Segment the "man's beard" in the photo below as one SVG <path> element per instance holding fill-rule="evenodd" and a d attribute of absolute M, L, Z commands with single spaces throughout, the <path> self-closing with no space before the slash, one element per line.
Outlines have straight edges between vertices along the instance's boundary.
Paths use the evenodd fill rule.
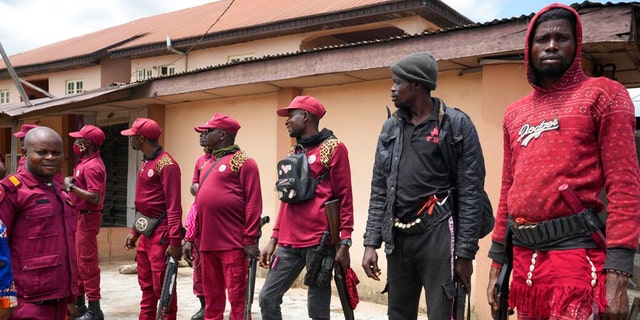
<path fill-rule="evenodd" d="M 410 108 L 411 107 L 407 104 L 403 102 L 395 100 L 394 104 L 398 109 L 409 110 Z"/>
<path fill-rule="evenodd" d="M 560 66 L 556 67 L 545 67 L 537 69 L 534 69 L 536 75 L 538 79 L 549 78 L 554 78 L 558 79 L 568 70 L 571 65 L 571 61 L 562 60 L 562 64 Z"/>

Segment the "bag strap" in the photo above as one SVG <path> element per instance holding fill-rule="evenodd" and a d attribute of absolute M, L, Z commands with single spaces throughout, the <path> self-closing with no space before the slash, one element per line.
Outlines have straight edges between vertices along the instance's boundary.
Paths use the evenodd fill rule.
<path fill-rule="evenodd" d="M 218 163 L 225 157 L 228 155 L 224 155 L 224 156 L 218 158 L 209 168 L 205 174 L 200 181 L 199 184 L 202 185 L 212 170 L 216 165 Z M 197 189 L 200 190 L 200 188 Z"/>

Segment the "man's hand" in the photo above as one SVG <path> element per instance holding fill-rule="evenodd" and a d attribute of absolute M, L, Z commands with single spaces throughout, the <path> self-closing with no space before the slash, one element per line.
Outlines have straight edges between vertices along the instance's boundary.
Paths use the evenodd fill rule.
<path fill-rule="evenodd" d="M 260 265 L 261 267 L 267 269 L 270 267 L 269 263 L 270 265 L 271 258 L 275 250 L 277 243 L 277 239 L 271 238 L 269 242 L 266 247 L 261 250 L 260 255 L 260 259 L 259 257 Z"/>
<path fill-rule="evenodd" d="M 66 176 L 68 177 L 64 177 L 64 185 L 62 185 L 66 188 L 69 185 L 73 183 L 74 179 L 72 176 Z"/>
<path fill-rule="evenodd" d="M 498 310 L 498 303 L 495 299 L 496 290 L 495 286 L 497 282 L 501 269 L 492 266 L 490 270 L 489 279 L 487 290 L 487 300 L 490 306 L 491 306 L 492 316 L 495 319 L 494 313 Z"/>
<path fill-rule="evenodd" d="M 193 246 L 192 242 L 186 241 L 182 249 L 183 255 L 186 261 L 190 263 L 193 261 L 192 250 L 193 250 Z"/>
<path fill-rule="evenodd" d="M 471 276 L 473 272 L 473 262 L 471 259 L 458 257 L 459 258 L 455 259 L 454 266 L 455 273 L 465 289 L 468 295 L 471 290 Z"/>
<path fill-rule="evenodd" d="M 256 243 L 253 245 L 245 245 L 244 248 L 244 253 L 248 260 L 252 258 L 258 258 L 260 255 L 260 251 Z"/>
<path fill-rule="evenodd" d="M 627 275 L 611 271 L 606 272 L 606 295 L 608 306 L 605 311 L 601 313 L 601 318 L 604 320 L 626 320 L 629 312 L 627 291 L 629 279 Z"/>
<path fill-rule="evenodd" d="M 172 256 L 175 261 L 177 262 L 181 260 L 182 256 L 182 246 L 180 245 L 176 246 L 172 246 L 170 245 L 167 249 L 165 253 L 165 256 Z"/>
<path fill-rule="evenodd" d="M 124 246 L 125 249 L 128 250 L 132 249 L 136 247 L 136 243 L 139 237 L 139 234 L 136 234 L 128 233 L 125 239 Z"/>
<path fill-rule="evenodd" d="M 362 262 L 362 266 L 367 276 L 377 281 L 380 281 L 381 270 L 378 266 L 378 258 L 377 253 L 375 248 L 367 246 L 364 253 Z"/>
<path fill-rule="evenodd" d="M 75 303 L 68 303 L 67 306 L 67 318 L 70 319 L 76 319 L 78 315 L 77 312 L 75 305 Z M 4 319 L 5 318 L 1 318 L 0 316 L 0 319 Z"/>
<path fill-rule="evenodd" d="M 339 263 L 342 268 L 342 269 L 346 271 L 350 266 L 350 258 L 349 247 L 345 245 L 340 245 L 340 246 L 335 256 L 335 263 Z"/>

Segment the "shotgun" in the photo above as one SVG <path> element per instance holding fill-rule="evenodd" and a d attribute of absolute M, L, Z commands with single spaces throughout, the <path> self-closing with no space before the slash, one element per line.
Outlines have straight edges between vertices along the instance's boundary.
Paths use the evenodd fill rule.
<path fill-rule="evenodd" d="M 509 306 L 508 302 L 509 292 L 509 284 L 512 268 L 513 251 L 512 232 L 510 227 L 507 227 L 505 239 L 505 246 L 506 260 L 502 268 L 495 286 L 495 299 L 498 304 L 498 310 L 493 312 L 493 320 L 507 320 L 509 313 Z"/>
<path fill-rule="evenodd" d="M 339 248 L 340 236 L 339 232 L 340 220 L 340 199 L 334 199 L 324 203 L 324 205 L 331 239 L 332 243 L 336 246 L 337 251 Z M 354 320 L 354 313 L 350 304 L 345 279 L 345 272 L 339 263 L 335 263 L 334 270 L 334 278 L 339 296 L 344 315 L 346 320 Z"/>
<path fill-rule="evenodd" d="M 161 296 L 158 302 L 158 307 L 156 317 L 157 320 L 162 320 L 166 319 L 168 315 L 168 311 L 174 295 L 175 294 L 177 277 L 178 267 L 175 261 L 171 255 L 167 259 L 167 265 L 164 279 L 162 287 Z"/>
<path fill-rule="evenodd" d="M 255 290 L 255 284 L 257 268 L 257 258 L 253 257 L 249 260 L 247 283 L 246 291 L 245 296 L 245 301 L 243 319 L 246 320 L 251 320 L 251 312 L 252 306 Z M 261 228 L 266 224 L 270 222 L 269 216 L 265 216 L 260 219 L 260 227 L 256 241 L 258 244 L 262 233 Z"/>
<path fill-rule="evenodd" d="M 606 251 L 606 238 L 602 230 L 603 225 L 598 216 L 592 212 L 586 212 L 584 216 L 586 222 L 588 226 L 595 230 L 591 235 L 591 237 L 598 246 L 601 249 Z M 565 202 L 566 202 L 575 214 L 581 213 L 586 210 L 580 201 L 579 198 L 573 189 L 567 184 L 562 184 L 558 189 Z"/>

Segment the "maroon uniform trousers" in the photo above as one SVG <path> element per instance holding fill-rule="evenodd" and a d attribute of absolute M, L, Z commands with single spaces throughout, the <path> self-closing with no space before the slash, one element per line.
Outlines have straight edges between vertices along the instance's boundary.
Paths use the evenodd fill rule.
<path fill-rule="evenodd" d="M 151 237 L 141 236 L 139 242 L 136 257 L 138 272 L 138 281 L 143 294 L 141 298 L 139 320 L 156 320 L 157 303 L 160 298 L 166 269 L 167 259 L 165 253 L 169 245 L 167 223 L 158 226 Z M 175 320 L 177 312 L 177 296 L 175 293 L 169 309 L 167 320 Z"/>

